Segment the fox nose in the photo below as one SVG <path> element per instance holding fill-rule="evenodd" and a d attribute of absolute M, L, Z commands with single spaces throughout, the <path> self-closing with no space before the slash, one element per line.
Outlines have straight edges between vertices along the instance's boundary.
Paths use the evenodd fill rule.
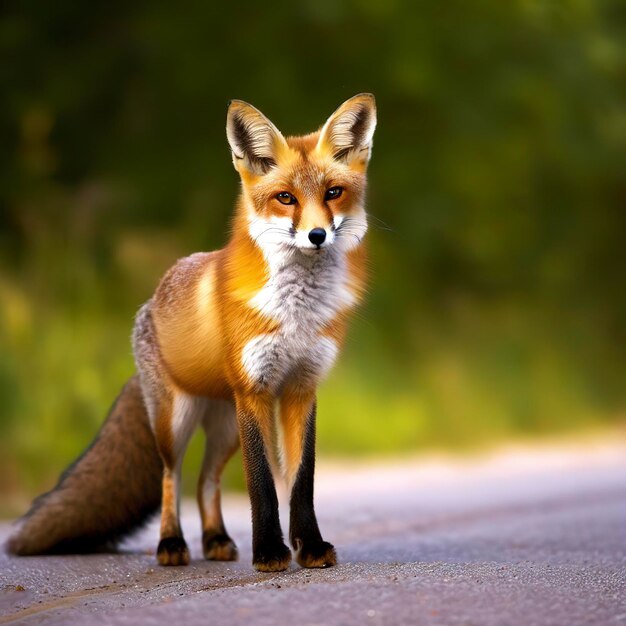
<path fill-rule="evenodd" d="M 326 237 L 326 231 L 322 228 L 314 228 L 309 232 L 308 237 L 309 239 L 314 245 L 319 246 L 325 241 Z"/>

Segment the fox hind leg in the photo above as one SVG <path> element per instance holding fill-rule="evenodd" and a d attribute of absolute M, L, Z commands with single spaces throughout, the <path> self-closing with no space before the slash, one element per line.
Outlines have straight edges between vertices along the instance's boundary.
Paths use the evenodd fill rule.
<path fill-rule="evenodd" d="M 162 363 L 152 317 L 152 301 L 148 301 L 138 312 L 133 333 L 133 350 L 140 380 L 143 397 L 159 454 L 163 462 L 161 505 L 161 525 L 160 540 L 157 552 L 157 561 L 163 565 L 183 565 L 189 563 L 189 551 L 182 535 L 179 519 L 180 477 L 183 455 L 195 424 L 188 419 L 192 402 L 184 396 L 177 397 L 175 388 Z"/>
<path fill-rule="evenodd" d="M 204 557 L 208 560 L 232 561 L 238 559 L 238 549 L 226 530 L 221 510 L 220 476 L 225 465 L 240 445 L 234 403 L 225 401 L 212 401 L 209 409 L 203 419 L 202 424 L 206 436 L 204 458 L 197 491 L 197 498 L 202 524 L 202 541 Z"/>
<path fill-rule="evenodd" d="M 157 560 L 162 565 L 188 565 L 190 558 L 189 551 L 183 536 L 180 520 L 180 485 L 182 462 L 186 448 L 202 414 L 205 400 L 180 393 L 176 393 L 171 401 L 161 400 L 154 430 L 158 448 L 164 462 L 160 539 L 157 551 Z"/>
<path fill-rule="evenodd" d="M 180 481 L 183 456 L 192 434 L 207 408 L 207 399 L 186 395 L 177 389 L 162 362 L 152 316 L 152 301 L 148 301 L 138 312 L 133 333 L 133 348 L 144 400 L 158 451 L 163 463 L 160 542 L 157 551 L 157 561 L 163 565 L 186 565 L 189 561 L 189 551 L 184 539 L 179 519 Z"/>

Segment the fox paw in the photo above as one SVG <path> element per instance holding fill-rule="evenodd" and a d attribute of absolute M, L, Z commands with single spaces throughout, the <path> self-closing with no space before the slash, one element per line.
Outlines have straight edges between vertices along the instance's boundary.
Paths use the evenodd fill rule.
<path fill-rule="evenodd" d="M 157 559 L 160 565 L 169 566 L 173 566 L 188 565 L 190 560 L 189 550 L 183 537 L 168 537 L 160 540 L 157 551 Z"/>
<path fill-rule="evenodd" d="M 253 559 L 253 565 L 259 572 L 277 572 L 287 569 L 291 561 L 291 552 L 289 548 L 281 542 L 265 546 L 255 551 Z"/>
<path fill-rule="evenodd" d="M 202 538 L 203 551 L 205 559 L 209 560 L 228 561 L 234 561 L 238 559 L 238 550 L 232 539 L 225 533 L 217 533 L 204 530 Z"/>
<path fill-rule="evenodd" d="M 298 538 L 295 543 L 296 551 L 296 560 L 299 565 L 306 568 L 324 568 L 336 565 L 337 561 L 337 557 L 335 549 L 333 545 L 325 541 L 321 541 L 305 543 Z"/>

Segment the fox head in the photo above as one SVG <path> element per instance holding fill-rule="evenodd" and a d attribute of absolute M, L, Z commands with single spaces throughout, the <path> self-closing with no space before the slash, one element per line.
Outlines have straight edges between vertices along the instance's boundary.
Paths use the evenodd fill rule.
<path fill-rule="evenodd" d="M 240 100 L 230 101 L 227 120 L 227 137 L 232 153 L 233 163 L 241 178 L 243 199 L 242 208 L 250 237 L 267 254 L 278 248 L 290 248 L 311 255 L 327 249 L 336 249 L 347 252 L 359 245 L 368 227 L 364 205 L 367 166 L 371 153 L 376 117 L 375 98 L 370 94 L 359 94 L 344 102 L 330 117 L 319 131 L 300 137 L 284 137 L 272 122 L 253 106 Z"/>

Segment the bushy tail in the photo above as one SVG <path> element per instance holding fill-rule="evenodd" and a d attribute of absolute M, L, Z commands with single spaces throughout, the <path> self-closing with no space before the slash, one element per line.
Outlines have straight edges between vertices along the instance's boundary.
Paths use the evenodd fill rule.
<path fill-rule="evenodd" d="M 7 542 L 7 551 L 19 555 L 29 555 L 51 553 L 79 553 L 99 551 L 112 548 L 117 541 L 145 522 L 160 506 L 162 466 L 144 404 L 138 378 L 134 375 L 121 391 L 100 431 L 91 445 L 63 474 L 55 488 L 36 499 L 28 513 L 24 516 L 19 529 Z"/>

